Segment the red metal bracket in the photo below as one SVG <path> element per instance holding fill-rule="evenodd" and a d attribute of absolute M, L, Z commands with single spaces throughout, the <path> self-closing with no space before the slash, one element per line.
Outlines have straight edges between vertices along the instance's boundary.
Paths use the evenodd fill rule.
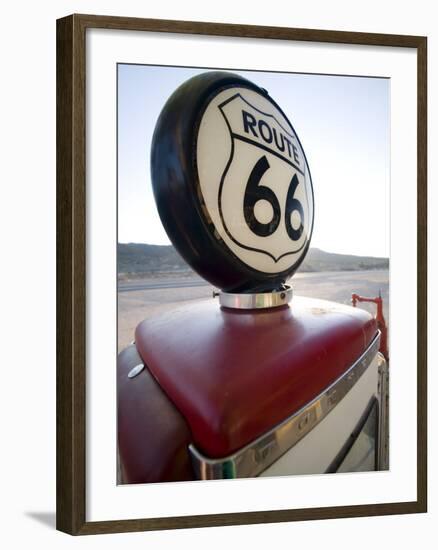
<path fill-rule="evenodd" d="M 376 316 L 375 316 L 381 335 L 380 347 L 379 351 L 383 354 L 386 360 L 389 360 L 388 344 L 387 340 L 388 334 L 386 322 L 383 313 L 383 302 L 380 292 L 378 297 L 374 298 L 364 297 L 354 293 L 352 295 L 352 303 L 353 307 L 356 307 L 357 302 L 364 302 L 375 303 L 377 306 Z"/>

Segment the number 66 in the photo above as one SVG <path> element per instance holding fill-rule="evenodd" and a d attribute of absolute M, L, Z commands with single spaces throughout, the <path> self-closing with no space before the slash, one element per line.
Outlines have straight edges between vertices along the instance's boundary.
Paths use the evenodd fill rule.
<path fill-rule="evenodd" d="M 267 237 L 275 232 L 280 222 L 281 216 L 281 210 L 278 199 L 273 190 L 264 185 L 260 185 L 261 179 L 270 166 L 266 156 L 262 156 L 253 167 L 246 186 L 243 207 L 245 220 L 249 228 L 257 235 L 261 237 Z M 299 182 L 297 175 L 295 173 L 291 180 L 286 198 L 285 213 L 285 224 L 287 233 L 293 242 L 299 240 L 303 232 L 304 213 L 303 208 L 299 200 L 293 197 Z M 262 223 L 256 219 L 254 211 L 256 203 L 261 200 L 265 200 L 270 204 L 273 210 L 273 216 L 270 222 Z M 291 216 L 294 211 L 298 212 L 300 216 L 300 225 L 298 229 L 293 229 L 291 221 Z"/>

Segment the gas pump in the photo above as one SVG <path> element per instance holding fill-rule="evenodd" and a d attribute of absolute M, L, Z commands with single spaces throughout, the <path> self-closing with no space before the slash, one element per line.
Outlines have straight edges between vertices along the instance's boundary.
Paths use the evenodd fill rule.
<path fill-rule="evenodd" d="M 387 407 L 382 407 L 387 369 L 385 358 L 379 351 L 381 335 L 375 319 L 364 310 L 330 302 L 294 296 L 288 281 L 305 257 L 310 244 L 314 214 L 314 199 L 311 175 L 303 147 L 289 119 L 267 91 L 233 73 L 211 71 L 192 78 L 177 89 L 164 106 L 156 125 L 151 152 L 151 172 L 154 195 L 163 226 L 178 252 L 197 273 L 221 291 L 213 298 L 185 305 L 144 320 L 136 327 L 135 342 L 120 353 L 118 360 L 118 444 L 122 483 L 136 483 L 301 474 L 387 469 Z"/>

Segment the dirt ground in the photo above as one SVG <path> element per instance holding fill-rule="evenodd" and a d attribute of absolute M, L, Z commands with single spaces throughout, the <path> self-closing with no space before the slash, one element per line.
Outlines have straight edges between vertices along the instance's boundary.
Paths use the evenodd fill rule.
<path fill-rule="evenodd" d="M 118 299 L 118 352 L 133 341 L 135 326 L 144 319 L 163 311 L 173 309 L 176 304 L 181 305 L 186 302 L 212 297 L 213 288 L 197 277 L 177 278 L 168 276 L 162 279 L 153 278 L 130 281 L 125 281 L 119 284 Z M 293 286 L 294 294 L 311 297 L 330 300 L 341 303 L 350 304 L 352 292 L 369 297 L 377 297 L 380 289 L 384 302 L 384 316 L 389 325 L 389 270 L 371 270 L 364 271 L 323 272 L 317 273 L 301 273 L 294 276 L 289 283 Z M 375 312 L 375 306 L 371 304 L 359 304 L 370 312 Z"/>

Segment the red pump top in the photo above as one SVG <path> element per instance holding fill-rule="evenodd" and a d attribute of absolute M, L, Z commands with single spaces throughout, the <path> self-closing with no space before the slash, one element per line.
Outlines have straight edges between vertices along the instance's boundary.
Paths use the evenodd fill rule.
<path fill-rule="evenodd" d="M 141 357 L 163 390 L 185 418 L 190 428 L 194 442 L 199 451 L 212 458 L 220 458 L 231 454 L 269 430 L 316 397 L 347 370 L 369 345 L 378 331 L 374 318 L 366 311 L 326 301 L 295 297 L 291 305 L 269 310 L 233 310 L 219 307 L 216 301 L 210 300 L 183 306 L 140 323 L 136 330 L 136 346 Z"/>

